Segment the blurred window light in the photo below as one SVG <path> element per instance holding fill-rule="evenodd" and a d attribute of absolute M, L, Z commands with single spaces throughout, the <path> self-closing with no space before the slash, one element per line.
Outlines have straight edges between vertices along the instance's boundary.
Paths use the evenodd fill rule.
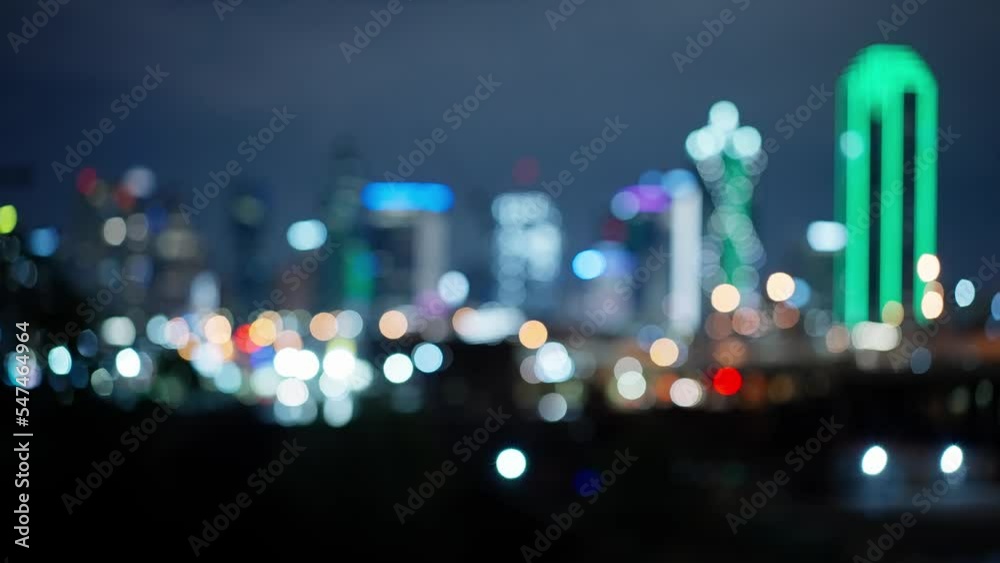
<path fill-rule="evenodd" d="M 451 209 L 454 199 L 452 191 L 447 185 L 436 183 L 397 182 L 377 182 L 366 185 L 361 194 L 362 203 L 368 209 L 374 211 L 423 211 L 441 213 Z"/>
<path fill-rule="evenodd" d="M 317 249 L 325 243 L 327 238 L 327 228 L 320 220 L 303 220 L 291 224 L 288 228 L 286 235 L 287 240 L 289 244 L 294 250 L 305 251 Z"/>
<path fill-rule="evenodd" d="M 664 212 L 670 206 L 670 196 L 661 184 L 658 183 L 654 184 L 640 184 L 627 187 L 621 191 L 633 195 L 638 205 L 638 212 L 656 214 Z"/>
<path fill-rule="evenodd" d="M 652 361 L 657 365 L 663 367 L 670 367 L 677 361 L 680 355 L 680 350 L 676 342 L 669 338 L 661 338 L 654 341 L 650 347 L 650 356 Z"/>
<path fill-rule="evenodd" d="M 794 284 L 794 291 L 791 297 L 787 300 L 787 304 L 791 305 L 800 310 L 805 308 L 805 306 L 811 301 L 812 292 L 810 284 L 801 278 L 797 277 L 793 278 Z"/>
<path fill-rule="evenodd" d="M 485 307 L 479 310 L 468 308 L 460 309 L 453 317 L 453 323 L 456 333 L 464 342 L 472 344 L 482 344 L 499 342 L 504 339 L 517 333 L 524 321 L 523 314 L 519 309 L 511 307 Z"/>
<path fill-rule="evenodd" d="M 734 131 L 739 126 L 739 112 L 735 104 L 730 101 L 724 100 L 720 100 L 712 105 L 709 111 L 709 125 L 724 132 Z"/>
<path fill-rule="evenodd" d="M 140 198 L 146 198 L 152 195 L 155 190 L 156 186 L 155 174 L 149 168 L 142 166 L 135 166 L 126 171 L 122 178 L 122 182 L 126 189 L 133 197 Z"/>
<path fill-rule="evenodd" d="M 886 352 L 890 351 L 897 347 L 901 340 L 901 332 L 898 327 L 884 323 L 878 323 L 867 321 L 863 321 L 856 324 L 852 330 L 851 335 L 852 343 L 856 349 L 863 350 L 872 350 Z"/>
<path fill-rule="evenodd" d="M 701 161 L 717 155 L 722 151 L 724 142 L 721 133 L 714 131 L 708 127 L 705 127 L 691 132 L 685 141 L 685 148 L 692 159 L 696 161 Z"/>
<path fill-rule="evenodd" d="M 888 456 L 886 451 L 880 446 L 871 446 L 864 454 L 861 461 L 861 470 L 867 475 L 872 476 L 876 476 L 882 473 L 886 466 L 888 461 Z"/>
<path fill-rule="evenodd" d="M 852 160 L 861 156 L 864 151 L 864 142 L 861 134 L 852 130 L 843 132 L 839 139 L 839 147 L 843 155 L 848 159 Z"/>
<path fill-rule="evenodd" d="M 976 291 L 973 283 L 967 279 L 961 279 L 956 285 L 954 295 L 956 303 L 959 307 L 968 307 L 974 301 Z"/>
<path fill-rule="evenodd" d="M 354 401 L 348 397 L 345 397 L 326 401 L 323 406 L 323 420 L 332 427 L 339 428 L 344 426 L 352 420 L 354 412 Z"/>
<path fill-rule="evenodd" d="M 320 312 L 313 316 L 310 321 L 309 328 L 310 334 L 316 339 L 322 342 L 329 341 L 337 335 L 337 325 L 335 316 L 327 312 Z"/>
<path fill-rule="evenodd" d="M 679 378 L 672 383 L 669 390 L 669 395 L 672 402 L 679 407 L 688 408 L 696 406 L 701 403 L 704 396 L 704 390 L 700 383 L 690 378 Z"/>
<path fill-rule="evenodd" d="M 912 353 L 910 357 L 910 362 L 911 372 L 918 375 L 925 373 L 930 369 L 932 361 L 932 354 L 927 348 L 921 347 L 917 347 Z"/>
<path fill-rule="evenodd" d="M 557 422 L 563 419 L 567 413 L 568 409 L 568 405 L 565 397 L 558 393 L 548 393 L 540 398 L 538 405 L 538 412 L 540 417 L 547 422 Z"/>
<path fill-rule="evenodd" d="M 548 342 L 541 347 L 536 354 L 536 359 L 534 364 L 535 374 L 540 381 L 547 383 L 556 383 L 569 380 L 574 372 L 574 364 L 563 344 L 556 342 Z"/>
<path fill-rule="evenodd" d="M 134 324 L 128 317 L 120 316 L 116 316 L 104 320 L 101 325 L 101 336 L 104 341 L 110 345 L 120 347 L 130 346 L 134 343 L 136 335 L 136 330 Z"/>
<path fill-rule="evenodd" d="M 939 259 L 934 254 L 923 254 L 919 257 L 916 268 L 918 276 L 922 282 L 930 282 L 936 280 L 940 274 L 941 267 Z"/>
<path fill-rule="evenodd" d="M 532 349 L 536 349 L 544 345 L 548 337 L 548 330 L 542 322 L 535 320 L 530 320 L 522 324 L 518 332 L 518 337 L 520 342 L 525 348 Z"/>
<path fill-rule="evenodd" d="M 283 405 L 290 407 L 296 407 L 305 404 L 309 397 L 309 390 L 305 383 L 301 380 L 292 378 L 286 378 L 279 383 L 276 389 L 276 397 L 278 402 Z"/>
<path fill-rule="evenodd" d="M 744 126 L 735 130 L 730 138 L 731 155 L 736 158 L 746 159 L 754 157 L 760 152 L 762 143 L 761 135 L 756 128 L 749 126 Z"/>
<path fill-rule="evenodd" d="M 633 371 L 629 371 L 618 377 L 616 385 L 618 393 L 626 400 L 638 400 L 645 394 L 647 387 L 646 381 L 642 374 Z"/>
<path fill-rule="evenodd" d="M 344 338 L 351 339 L 355 338 L 363 331 L 363 321 L 359 313 L 352 310 L 344 310 L 337 314 L 336 318 L 339 335 Z"/>
<path fill-rule="evenodd" d="M 325 354 L 322 364 L 323 369 L 326 374 L 332 377 L 349 377 L 355 370 L 357 361 L 355 355 L 349 350 L 342 348 L 334 348 Z"/>
<path fill-rule="evenodd" d="M 937 319 L 943 313 L 944 303 L 943 295 L 935 291 L 927 291 L 921 300 L 921 312 L 925 318 L 930 320 Z"/>
<path fill-rule="evenodd" d="M 603 254 L 599 251 L 592 249 L 588 249 L 577 254 L 572 261 L 572 270 L 577 277 L 582 280 L 592 280 L 602 275 L 607 270 L 607 262 Z"/>
<path fill-rule="evenodd" d="M 807 241 L 811 249 L 816 252 L 823 253 L 833 253 L 841 251 L 846 246 L 847 240 L 847 231 L 846 226 L 842 223 L 831 221 L 815 221 L 810 223 L 807 229 Z"/>
<path fill-rule="evenodd" d="M 699 190 L 699 184 L 696 176 L 688 170 L 684 169 L 674 169 L 665 173 L 663 176 L 662 184 L 671 196 L 676 197 L 686 192 Z"/>
<path fill-rule="evenodd" d="M 438 282 L 437 287 L 438 294 L 444 303 L 451 307 L 461 306 L 469 296 L 470 285 L 468 279 L 463 273 L 456 271 L 449 271 L 442 275 Z"/>
<path fill-rule="evenodd" d="M 722 313 L 728 313 L 737 309 L 740 303 L 741 297 L 739 291 L 734 285 L 728 284 L 720 284 L 713 289 L 710 300 L 713 308 Z"/>
<path fill-rule="evenodd" d="M 619 191 L 612 199 L 610 205 L 611 212 L 618 220 L 627 221 L 636 217 L 641 210 L 641 203 L 639 197 L 635 194 L 629 191 Z"/>
<path fill-rule="evenodd" d="M 783 302 L 788 300 L 794 295 L 795 287 L 795 281 L 789 274 L 782 272 L 776 272 L 767 278 L 766 287 L 767 296 L 773 301 L 778 302 Z"/>
<path fill-rule="evenodd" d="M 379 320 L 379 330 L 383 337 L 391 340 L 395 340 L 400 338 L 406 334 L 408 327 L 408 321 L 406 317 L 402 312 L 395 310 L 391 310 L 384 313 Z"/>
<path fill-rule="evenodd" d="M 32 230 L 29 235 L 28 246 L 31 253 L 36 256 L 43 257 L 48 257 L 53 255 L 59 247 L 60 239 L 58 232 L 54 227 L 46 227 Z"/>
<path fill-rule="evenodd" d="M 251 373 L 250 382 L 251 388 L 256 395 L 261 398 L 271 398 L 275 396 L 277 388 L 282 379 L 272 367 L 265 366 L 256 369 Z"/>
<path fill-rule="evenodd" d="M 422 372 L 427 373 L 432 373 L 437 371 L 443 366 L 444 356 L 441 348 L 434 344 L 430 343 L 422 343 L 415 347 L 412 353 L 413 363 L 416 368 Z"/>
<path fill-rule="evenodd" d="M 897 327 L 901 325 L 904 319 L 905 312 L 902 303 L 895 301 L 887 301 L 883 307 L 881 313 L 881 318 L 883 322 L 889 325 Z"/>
<path fill-rule="evenodd" d="M 208 341 L 217 344 L 223 344 L 229 341 L 232 335 L 232 327 L 230 321 L 225 317 L 221 315 L 213 315 L 206 320 L 203 329 L 203 333 Z"/>
<path fill-rule="evenodd" d="M 90 382 L 95 393 L 99 396 L 106 397 L 110 396 L 113 391 L 114 385 L 114 381 L 112 376 L 106 369 L 100 368 L 91 373 Z"/>
<path fill-rule="evenodd" d="M 383 365 L 383 373 L 388 381 L 395 384 L 400 384 L 406 382 L 411 378 L 413 371 L 413 364 L 408 356 L 398 353 L 389 356 L 385 361 Z"/>
<path fill-rule="evenodd" d="M 104 241 L 109 245 L 114 246 L 119 246 L 125 241 L 127 229 L 125 220 L 120 217 L 113 217 L 105 220 L 102 231 Z"/>
<path fill-rule="evenodd" d="M 131 348 L 125 348 L 117 353 L 115 360 L 115 365 L 116 369 L 121 376 L 127 378 L 133 378 L 139 375 L 141 368 L 141 360 L 137 352 Z"/>
<path fill-rule="evenodd" d="M 214 384 L 219 391 L 226 394 L 236 394 L 241 388 L 243 383 L 241 370 L 237 365 L 231 362 L 225 362 L 214 378 Z"/>
<path fill-rule="evenodd" d="M 616 361 L 612 371 L 616 377 L 619 377 L 625 373 L 632 371 L 642 373 L 643 371 L 641 362 L 637 359 L 631 356 L 624 356 Z"/>
<path fill-rule="evenodd" d="M 65 375 L 69 373 L 72 367 L 72 358 L 70 353 L 66 347 L 62 346 L 56 346 L 51 349 L 48 354 L 48 365 L 50 370 L 57 375 Z"/>

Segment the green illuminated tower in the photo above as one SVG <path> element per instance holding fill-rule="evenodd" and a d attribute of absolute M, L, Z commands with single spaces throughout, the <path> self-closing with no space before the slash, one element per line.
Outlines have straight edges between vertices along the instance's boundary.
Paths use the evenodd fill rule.
<path fill-rule="evenodd" d="M 923 60 L 911 48 L 894 45 L 873 45 L 861 51 L 841 76 L 838 86 L 837 145 L 836 150 L 837 214 L 848 230 L 847 246 L 835 265 L 836 308 L 839 319 L 849 326 L 871 320 L 897 323 L 902 320 L 904 285 L 904 225 L 907 178 L 912 170 L 913 239 L 912 244 L 913 316 L 921 323 L 928 320 L 922 306 L 927 292 L 941 290 L 935 280 L 939 269 L 936 255 L 937 127 L 938 90 L 933 75 Z M 906 124 L 906 96 L 913 96 L 912 124 Z M 878 251 L 872 255 L 872 226 L 877 226 Z M 870 310 L 872 294 L 876 298 L 877 309 L 874 316 Z M 877 294 L 870 288 L 873 276 L 879 281 Z M 912 131 L 912 141 L 906 138 L 906 130 Z M 911 143 L 913 151 L 911 155 L 904 154 Z M 918 263 L 934 265 L 918 268 Z"/>

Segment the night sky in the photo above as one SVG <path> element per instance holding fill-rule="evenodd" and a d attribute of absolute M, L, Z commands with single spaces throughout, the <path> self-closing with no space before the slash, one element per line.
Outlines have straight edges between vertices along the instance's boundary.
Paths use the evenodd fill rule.
<path fill-rule="evenodd" d="M 399 157 L 440 126 L 449 137 L 418 169 L 412 179 L 442 181 L 456 188 L 452 266 L 485 270 L 489 257 L 489 201 L 494 194 L 514 188 L 510 171 L 518 157 L 533 156 L 541 162 L 541 179 L 551 180 L 568 167 L 577 179 L 558 200 L 567 233 L 568 257 L 595 241 L 611 195 L 648 168 L 690 167 L 682 145 L 688 132 L 704 124 L 710 103 L 725 97 L 740 106 L 742 121 L 781 143 L 756 193 L 757 224 L 769 256 L 764 272 L 795 267 L 790 250 L 801 243 L 809 221 L 833 218 L 834 102 L 830 100 L 787 141 L 775 123 L 807 100 L 812 86 L 833 89 L 838 74 L 860 48 L 883 40 L 877 21 L 890 19 L 893 2 L 796 0 L 586 1 L 552 31 L 544 11 L 559 9 L 557 0 L 401 0 L 403 9 L 348 65 L 339 47 L 389 1 L 245 0 L 220 21 L 210 1 L 89 2 L 72 0 L 15 55 L 8 40 L 1 50 L 5 79 L 1 166 L 28 162 L 35 166 L 35 188 L 0 188 L 0 199 L 25 207 L 20 215 L 27 225 L 66 224 L 72 180 L 57 181 L 50 165 L 106 116 L 117 125 L 85 163 L 114 178 L 131 165 L 144 164 L 188 194 L 238 155 L 238 144 L 269 121 L 274 106 L 298 116 L 240 175 L 275 188 L 266 250 L 289 254 L 283 231 L 292 220 L 315 216 L 328 175 L 330 145 L 337 134 L 355 134 L 374 177 L 397 167 Z M 991 68 L 1000 48 L 990 2 L 927 0 L 889 40 L 914 46 L 936 74 L 940 89 L 940 123 L 962 136 L 940 160 L 939 233 L 945 280 L 974 274 L 981 256 L 996 254 L 996 217 L 1000 196 L 995 188 L 997 118 L 992 113 L 998 83 Z M 605 119 L 617 116 L 630 127 L 582 174 L 569 162 L 571 153 L 600 133 Z M 679 73 L 672 56 L 726 8 L 736 17 L 701 55 Z M 147 65 L 157 65 L 170 76 L 121 122 L 110 108 L 112 101 L 141 82 Z M 474 91 L 482 75 L 502 84 L 456 131 L 442 117 L 443 112 Z M 0 9 L 0 28 L 20 33 L 21 19 L 39 10 L 35 1 L 7 0 Z M 211 236 L 225 235 L 224 205 L 215 204 L 198 218 L 198 227 Z M 208 250 L 221 261 L 232 247 L 213 243 Z"/>

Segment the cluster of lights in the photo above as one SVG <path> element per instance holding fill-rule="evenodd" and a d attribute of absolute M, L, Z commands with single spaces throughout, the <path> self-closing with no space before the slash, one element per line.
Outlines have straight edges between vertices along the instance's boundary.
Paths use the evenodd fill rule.
<path fill-rule="evenodd" d="M 765 260 L 765 253 L 750 216 L 750 205 L 757 180 L 766 166 L 767 158 L 762 150 L 760 133 L 753 127 L 740 125 L 739 111 L 731 101 L 719 101 L 710 108 L 708 124 L 690 134 L 685 143 L 688 154 L 696 163 L 698 171 L 713 200 L 714 209 L 707 223 L 708 233 L 706 240 L 704 278 L 711 284 L 729 283 L 743 289 L 754 289 L 758 284 L 757 269 Z"/>

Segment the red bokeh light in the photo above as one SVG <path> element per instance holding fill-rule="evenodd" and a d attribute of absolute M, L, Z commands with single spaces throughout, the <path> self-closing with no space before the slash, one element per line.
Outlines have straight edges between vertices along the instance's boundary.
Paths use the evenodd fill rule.
<path fill-rule="evenodd" d="M 97 170 L 91 167 L 85 167 L 78 174 L 76 184 L 77 189 L 85 195 L 89 195 L 93 193 L 97 186 L 98 177 L 97 176 Z"/>
<path fill-rule="evenodd" d="M 249 337 L 250 325 L 244 324 L 238 327 L 234 336 L 234 340 L 237 348 L 245 354 L 251 354 L 259 349 L 260 347 L 254 344 Z"/>
<path fill-rule="evenodd" d="M 531 156 L 527 156 L 519 159 L 515 162 L 512 172 L 513 181 L 516 185 L 523 186 L 531 185 L 537 182 L 540 172 L 540 165 L 537 159 Z"/>
<path fill-rule="evenodd" d="M 733 395 L 739 391 L 742 386 L 743 380 L 739 371 L 731 367 L 724 367 L 717 371 L 713 380 L 713 388 L 720 394 L 726 396 Z"/>

